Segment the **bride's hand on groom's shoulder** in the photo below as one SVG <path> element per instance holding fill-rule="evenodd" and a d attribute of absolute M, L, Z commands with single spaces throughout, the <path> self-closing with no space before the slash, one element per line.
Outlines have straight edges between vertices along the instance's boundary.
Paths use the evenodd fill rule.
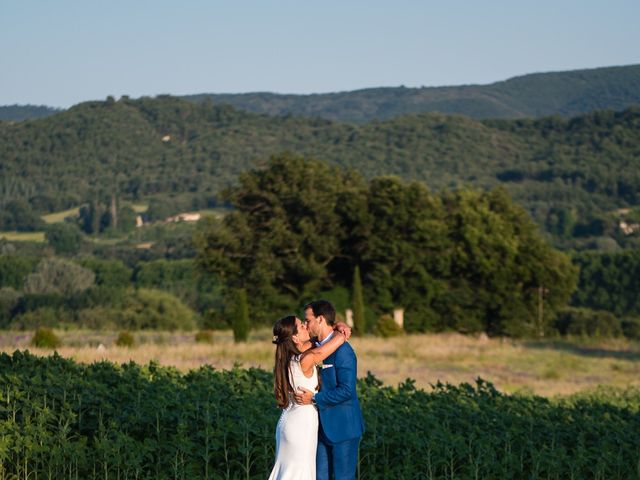
<path fill-rule="evenodd" d="M 346 340 L 350 338 L 352 331 L 351 327 L 349 327 L 346 323 L 342 322 L 337 322 L 334 327 L 334 330 L 338 331 L 344 335 Z"/>

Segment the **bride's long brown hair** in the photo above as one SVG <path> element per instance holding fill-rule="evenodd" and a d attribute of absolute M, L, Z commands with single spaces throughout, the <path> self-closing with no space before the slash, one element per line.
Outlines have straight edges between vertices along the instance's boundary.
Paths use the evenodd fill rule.
<path fill-rule="evenodd" d="M 273 343 L 277 346 L 275 354 L 274 379 L 274 391 L 277 403 L 280 408 L 286 408 L 290 401 L 290 395 L 293 391 L 290 376 L 290 362 L 292 357 L 301 353 L 296 346 L 292 337 L 297 334 L 296 316 L 287 316 L 278 320 L 273 327 Z"/>

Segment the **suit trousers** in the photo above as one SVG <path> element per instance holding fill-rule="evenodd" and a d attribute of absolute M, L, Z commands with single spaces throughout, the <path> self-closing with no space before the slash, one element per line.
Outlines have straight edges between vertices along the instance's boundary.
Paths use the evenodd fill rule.
<path fill-rule="evenodd" d="M 361 437 L 337 443 L 329 442 L 320 426 L 316 457 L 316 480 L 355 480 L 358 461 L 358 450 Z"/>

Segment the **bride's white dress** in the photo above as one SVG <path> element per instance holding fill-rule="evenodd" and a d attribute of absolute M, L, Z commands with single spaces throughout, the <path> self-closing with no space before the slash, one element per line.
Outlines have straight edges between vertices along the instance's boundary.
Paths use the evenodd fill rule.
<path fill-rule="evenodd" d="M 316 455 L 318 431 L 318 415 L 315 405 L 299 405 L 291 400 L 288 406 L 283 410 L 276 429 L 276 461 L 270 476 L 268 480 L 316 480 Z M 311 378 L 305 377 L 299 362 L 299 357 L 294 357 L 290 363 L 291 381 L 294 391 L 300 386 L 315 392 L 318 383 L 317 371 L 314 367 Z"/>

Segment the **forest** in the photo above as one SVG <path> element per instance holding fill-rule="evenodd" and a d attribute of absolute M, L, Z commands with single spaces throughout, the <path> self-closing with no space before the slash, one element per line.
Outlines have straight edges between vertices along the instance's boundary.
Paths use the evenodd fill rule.
<path fill-rule="evenodd" d="M 532 118 L 553 115 L 574 116 L 601 109 L 621 110 L 640 102 L 640 65 L 529 74 L 516 77 L 486 85 L 470 85 L 410 88 L 406 86 L 364 89 L 353 91 L 320 94 L 300 95 L 264 93 L 222 94 L 206 94 L 190 95 L 183 98 L 195 101 L 210 99 L 216 103 L 226 103 L 243 110 L 272 115 L 292 115 L 306 117 L 317 117 L 340 122 L 366 123 L 375 120 L 387 120 L 401 115 L 435 112 L 452 115 L 462 115 L 477 119 L 504 118 Z"/>
<path fill-rule="evenodd" d="M 423 182 L 432 192 L 468 186 L 482 190 L 503 186 L 517 203 L 522 205 L 559 248 L 614 248 L 637 245 L 637 234 L 623 234 L 618 227 L 621 219 L 632 223 L 638 219 L 640 112 L 636 107 L 620 111 L 599 111 L 572 118 L 548 117 L 535 120 L 473 120 L 465 117 L 436 114 L 409 115 L 382 122 L 355 125 L 292 117 L 268 117 L 206 102 L 195 104 L 175 97 L 165 96 L 135 100 L 110 98 L 103 102 L 87 102 L 47 118 L 14 123 L 0 121 L 0 230 L 37 230 L 37 215 L 80 206 L 110 195 L 133 201 L 156 198 L 198 206 L 219 205 L 222 190 L 237 183 L 240 172 L 263 165 L 268 157 L 288 151 L 344 168 L 360 171 L 367 179 L 386 174 Z M 630 218 L 622 218 L 617 212 L 624 208 Z"/>
<path fill-rule="evenodd" d="M 387 314 L 397 307 L 405 310 L 404 330 L 410 333 L 452 331 L 516 337 L 567 335 L 640 338 L 640 309 L 637 298 L 640 259 L 635 248 L 617 252 L 561 251 L 549 243 L 529 215 L 501 186 L 487 191 L 469 188 L 431 192 L 421 181 L 408 182 L 394 176 L 379 176 L 368 180 L 358 172 L 290 154 L 271 157 L 262 167 L 242 173 L 236 185 L 225 189 L 218 200 L 227 206 L 221 215 L 208 215 L 197 223 L 165 223 L 162 204 L 149 204 L 145 217 L 151 220 L 141 228 L 135 227 L 130 216 L 118 214 L 119 224 L 105 203 L 81 209 L 76 216 L 45 226 L 44 244 L 2 241 L 0 247 L 0 325 L 4 328 L 71 327 L 110 330 L 228 328 L 246 324 L 247 298 L 251 298 L 252 325 L 269 325 L 277 315 L 292 311 L 315 296 L 331 299 L 341 311 L 353 307 L 357 290 L 362 313 L 357 332 L 386 335 L 390 326 Z M 126 203 L 116 211 L 134 211 Z"/>

